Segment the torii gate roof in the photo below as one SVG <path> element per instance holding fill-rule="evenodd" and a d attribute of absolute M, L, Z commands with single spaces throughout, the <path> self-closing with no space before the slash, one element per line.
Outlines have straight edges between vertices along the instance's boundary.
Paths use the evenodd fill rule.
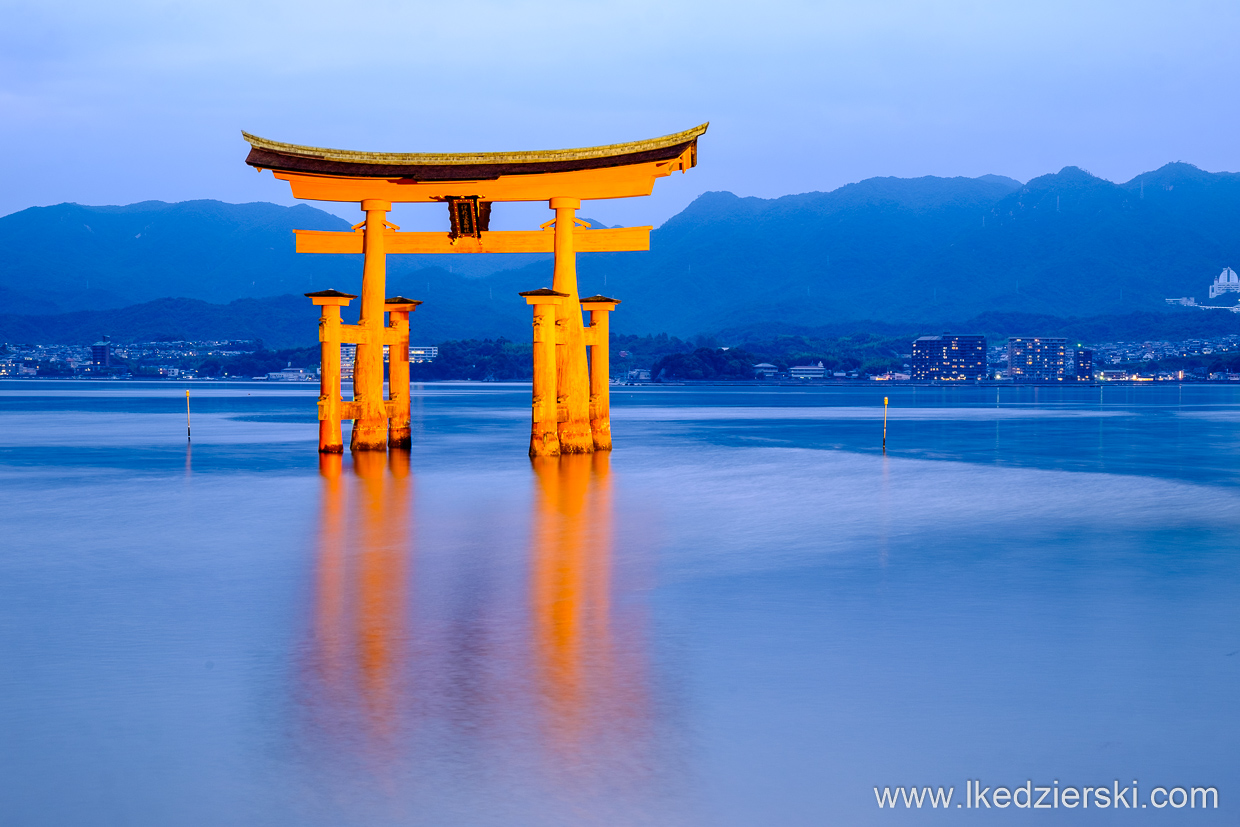
<path fill-rule="evenodd" d="M 696 166 L 696 140 L 707 131 L 708 123 L 688 130 L 654 139 L 593 147 L 556 150 L 482 153 L 381 153 L 313 147 L 273 141 L 243 132 L 243 137 L 252 147 L 245 163 L 260 169 L 315 176 L 339 176 L 351 178 L 405 179 L 419 182 L 480 181 L 495 180 L 503 176 L 548 174 L 621 167 L 673 160 L 686 156 L 687 167 Z"/>

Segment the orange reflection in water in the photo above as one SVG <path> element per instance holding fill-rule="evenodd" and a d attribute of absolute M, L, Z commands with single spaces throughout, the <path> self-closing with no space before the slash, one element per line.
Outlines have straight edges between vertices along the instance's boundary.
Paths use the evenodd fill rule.
<path fill-rule="evenodd" d="M 388 455 L 374 451 L 352 454 L 352 475 L 346 475 L 342 455 L 320 454 L 320 472 L 324 480 L 311 657 L 309 703 L 318 726 L 346 741 L 364 740 L 369 751 L 394 749 L 405 727 L 402 719 L 405 652 L 409 642 L 409 606 L 411 484 L 408 453 L 395 451 Z"/>
<path fill-rule="evenodd" d="M 545 739 L 560 756 L 582 758 L 582 753 L 613 737 L 640 738 L 648 715 L 643 659 L 640 655 L 635 624 L 625 624 L 618 642 L 612 607 L 613 507 L 608 453 L 572 455 L 532 460 L 539 487 L 533 524 L 532 561 L 532 605 L 537 684 L 542 701 Z"/>
<path fill-rule="evenodd" d="M 468 751 L 479 761 L 508 763 L 510 772 L 527 773 L 539 765 L 580 791 L 589 778 L 615 784 L 615 766 L 644 768 L 651 726 L 640 610 L 617 613 L 613 604 L 613 535 L 612 494 L 607 455 L 568 456 L 533 462 L 535 491 L 529 547 L 502 525 L 487 525 L 497 509 L 475 492 L 438 493 L 461 508 L 456 514 L 443 504 L 426 516 L 444 542 L 461 543 L 462 555 L 431 555 L 419 568 L 419 594 L 416 643 L 411 598 L 413 496 L 408 454 L 358 453 L 349 457 L 321 455 L 322 497 L 311 636 L 301 689 L 318 755 L 331 764 L 350 754 L 389 780 L 415 765 Z M 471 622 L 462 624 L 456 612 L 468 604 Z M 520 555 L 519 576 L 511 576 L 513 555 Z M 535 753 L 547 760 L 529 762 Z"/>

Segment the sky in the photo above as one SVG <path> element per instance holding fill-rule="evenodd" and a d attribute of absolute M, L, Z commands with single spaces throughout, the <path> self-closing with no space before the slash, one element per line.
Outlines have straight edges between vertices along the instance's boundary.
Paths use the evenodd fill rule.
<path fill-rule="evenodd" d="M 1023 181 L 1073 164 L 1117 182 L 1176 160 L 1214 171 L 1239 170 L 1240 2 L 899 2 L 568 0 L 326 3 L 315 0 L 185 0 L 173 4 L 140 0 L 0 0 L 0 215 L 53 203 L 113 204 L 200 199 L 294 203 L 286 184 L 246 166 L 241 130 L 291 143 L 379 151 L 489 151 L 590 146 L 670 134 L 709 120 L 695 169 L 658 182 L 653 197 L 586 203 L 581 213 L 611 225 L 660 224 L 707 190 L 763 197 L 830 189 L 870 177 L 1006 175 Z M 497 206 L 495 228 L 533 227 L 547 218 L 545 205 Z M 409 205 L 392 214 L 407 229 L 431 229 L 447 221 L 439 205 Z M 356 204 L 314 204 L 351 220 L 360 219 Z"/>

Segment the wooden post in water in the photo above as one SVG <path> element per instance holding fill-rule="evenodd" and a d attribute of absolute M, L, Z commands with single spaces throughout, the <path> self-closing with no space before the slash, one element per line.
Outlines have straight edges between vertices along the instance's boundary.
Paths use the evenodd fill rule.
<path fill-rule="evenodd" d="M 561 453 L 590 453 L 595 449 L 589 423 L 589 382 L 581 308 L 579 300 L 575 264 L 574 234 L 576 221 L 575 212 L 580 205 L 580 198 L 554 197 L 549 200 L 550 207 L 555 210 L 553 289 L 568 296 L 557 308 L 556 360 L 557 368 L 557 402 L 561 407 L 558 432 Z"/>
<path fill-rule="evenodd" d="M 888 397 L 884 397 L 883 427 L 882 446 L 883 453 L 885 454 L 887 429 L 887 419 Z"/>
<path fill-rule="evenodd" d="M 388 349 L 389 382 L 388 403 L 390 414 L 388 437 L 388 448 L 408 449 L 411 445 L 409 342 L 409 315 L 422 302 L 398 296 L 387 299 L 385 305 L 389 315 L 388 329 L 394 334 L 394 341 L 389 342 Z"/>
<path fill-rule="evenodd" d="M 191 442 L 192 440 L 191 422 L 190 411 L 190 392 L 187 388 L 185 392 L 186 396 L 187 416 L 187 442 Z"/>
<path fill-rule="evenodd" d="M 609 315 L 615 308 L 619 300 L 598 295 L 581 299 L 581 307 L 591 314 L 590 326 L 585 330 L 585 340 L 590 349 L 590 382 L 589 415 L 594 451 L 610 451 L 612 447 L 609 407 L 609 386 L 610 378 L 609 355 Z"/>
<path fill-rule="evenodd" d="M 365 199 L 360 203 L 366 215 L 363 243 L 364 260 L 360 315 L 353 383 L 356 412 L 350 446 L 353 451 L 387 450 L 387 416 L 383 396 L 383 334 L 384 330 L 386 262 L 385 235 L 387 228 L 386 216 L 391 207 L 389 200 Z"/>
<path fill-rule="evenodd" d="M 531 435 L 529 453 L 530 457 L 559 456 L 561 449 L 558 431 L 557 372 L 557 306 L 568 299 L 567 295 L 547 288 L 520 293 L 533 308 L 533 374 Z"/>
<path fill-rule="evenodd" d="M 341 388 L 341 307 L 348 305 L 355 295 L 329 289 L 305 294 L 316 305 L 321 307 L 319 326 L 319 337 L 321 345 L 320 368 L 320 394 L 318 404 L 319 432 L 319 452 L 327 454 L 343 452 L 342 430 L 341 423 L 343 412 Z"/>

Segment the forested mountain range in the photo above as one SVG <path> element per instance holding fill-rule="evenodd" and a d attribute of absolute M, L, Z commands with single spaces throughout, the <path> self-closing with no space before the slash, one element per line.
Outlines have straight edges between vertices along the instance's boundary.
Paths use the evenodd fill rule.
<path fill-rule="evenodd" d="M 619 254 L 608 260 L 583 258 L 581 272 L 591 291 L 606 277 L 610 292 L 629 301 L 617 314 L 614 324 L 632 324 L 638 332 L 689 332 L 768 322 L 812 326 L 847 319 L 930 322 L 967 318 L 991 310 L 1078 316 L 1161 309 L 1166 297 L 1205 296 L 1210 281 L 1226 266 L 1240 262 L 1240 174 L 1204 172 L 1186 164 L 1172 164 L 1119 185 L 1071 167 L 1024 184 L 993 176 L 976 179 L 871 179 L 827 193 L 812 193 L 769 200 L 708 193 L 654 232 L 651 255 Z"/>
<path fill-rule="evenodd" d="M 1204 299 L 1210 281 L 1224 266 L 1240 264 L 1240 174 L 1207 172 L 1176 162 L 1117 185 L 1073 167 L 1023 183 L 997 176 L 973 178 L 870 179 L 835 190 L 763 199 L 708 192 L 652 233 L 651 252 L 581 255 L 579 265 L 582 293 L 602 292 L 624 300 L 612 322 L 618 331 L 686 336 L 749 327 L 812 328 L 858 320 L 931 326 L 992 311 L 1079 317 L 1166 309 L 1163 298 L 1189 295 Z M 292 229 L 348 230 L 348 222 L 313 207 L 195 201 L 95 207 L 67 204 L 29 209 L 0 218 L 0 297 L 7 320 L 0 336 L 16 341 L 38 333 L 38 314 L 61 314 L 55 326 L 65 331 L 69 314 L 91 325 L 74 311 L 113 309 L 169 298 L 197 300 L 178 307 L 206 325 L 260 330 L 265 320 L 247 300 L 331 288 L 359 291 L 361 257 L 296 255 Z M 549 284 L 552 266 L 546 258 L 505 257 L 487 267 L 469 266 L 468 256 L 390 256 L 389 292 L 426 300 L 415 316 L 415 337 L 423 339 L 528 334 L 528 310 L 515 292 Z M 278 311 L 269 324 L 312 324 L 314 312 L 263 300 Z M 174 312 L 170 304 L 157 302 L 131 314 Z"/>

